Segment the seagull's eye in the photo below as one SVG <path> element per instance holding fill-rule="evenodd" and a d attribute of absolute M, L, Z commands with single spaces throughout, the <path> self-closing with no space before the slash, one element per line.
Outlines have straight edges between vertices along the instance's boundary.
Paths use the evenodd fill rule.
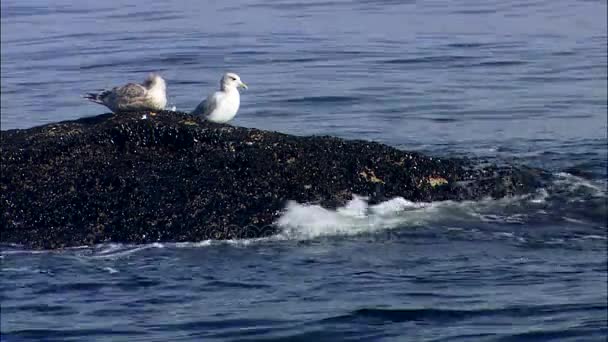
<path fill-rule="evenodd" d="M 231 80 L 236 81 L 236 78 L 231 76 L 231 78 L 230 76 Z"/>

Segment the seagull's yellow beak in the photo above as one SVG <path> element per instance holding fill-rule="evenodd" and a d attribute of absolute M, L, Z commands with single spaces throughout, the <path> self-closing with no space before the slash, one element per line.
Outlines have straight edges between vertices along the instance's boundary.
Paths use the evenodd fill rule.
<path fill-rule="evenodd" d="M 248 87 L 245 83 L 241 81 L 239 85 L 241 87 L 245 89 L 248 89 Z"/>

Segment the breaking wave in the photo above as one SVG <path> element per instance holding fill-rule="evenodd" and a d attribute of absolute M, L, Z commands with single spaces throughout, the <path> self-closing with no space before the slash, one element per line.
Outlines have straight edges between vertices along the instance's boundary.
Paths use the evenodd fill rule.
<path fill-rule="evenodd" d="M 594 236 L 605 236 L 606 212 L 606 195 L 605 184 L 585 179 L 565 173 L 558 173 L 550 186 L 527 195 L 495 199 L 488 198 L 476 201 L 459 201 L 413 202 L 399 197 L 377 204 L 370 204 L 367 198 L 356 196 L 344 206 L 335 210 L 324 208 L 318 205 L 289 202 L 284 213 L 276 223 L 283 229 L 280 236 L 287 239 L 312 239 L 323 236 L 354 235 L 396 228 L 414 228 L 429 225 L 447 225 L 455 228 L 487 223 L 499 225 L 560 224 L 586 226 L 592 229 Z"/>

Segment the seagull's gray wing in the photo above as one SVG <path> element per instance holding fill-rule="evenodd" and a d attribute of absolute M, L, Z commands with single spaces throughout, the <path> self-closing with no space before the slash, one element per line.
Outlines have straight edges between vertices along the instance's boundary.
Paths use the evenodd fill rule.
<path fill-rule="evenodd" d="M 147 94 L 147 89 L 143 86 L 139 84 L 134 83 L 130 83 L 124 86 L 114 88 L 113 91 L 116 97 L 123 99 L 134 99 L 143 97 Z"/>
<path fill-rule="evenodd" d="M 201 102 L 190 114 L 195 115 L 206 117 L 212 112 L 215 107 L 216 103 L 216 98 L 213 93 L 211 96 Z"/>
<path fill-rule="evenodd" d="M 105 90 L 98 93 L 90 93 L 85 95 L 84 97 L 96 103 L 102 104 L 110 108 L 113 112 L 128 111 L 135 111 L 146 110 L 150 108 L 148 96 L 148 89 L 143 85 L 135 83 L 129 83 L 120 87 L 115 87 L 109 90 Z"/>
<path fill-rule="evenodd" d="M 122 111 L 135 111 L 147 108 L 146 99 L 147 90 L 144 86 L 134 83 L 130 83 L 121 87 L 113 88 L 103 99 L 104 104 L 115 110 Z"/>

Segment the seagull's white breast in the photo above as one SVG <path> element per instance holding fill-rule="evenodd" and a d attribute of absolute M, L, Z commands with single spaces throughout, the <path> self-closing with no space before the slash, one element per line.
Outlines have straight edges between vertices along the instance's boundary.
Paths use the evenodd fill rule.
<path fill-rule="evenodd" d="M 207 120 L 218 123 L 224 123 L 233 119 L 237 114 L 240 104 L 240 96 L 238 90 L 234 89 L 226 92 L 219 91 L 210 96 L 214 98 L 207 99 L 211 105 L 212 103 L 213 108 L 209 108 L 209 113 L 207 116 Z"/>
<path fill-rule="evenodd" d="M 148 100 L 148 101 L 152 107 L 153 107 L 157 110 L 163 110 L 165 107 L 167 103 L 166 91 L 164 88 L 160 87 L 155 87 L 148 90 L 147 96 Z"/>

